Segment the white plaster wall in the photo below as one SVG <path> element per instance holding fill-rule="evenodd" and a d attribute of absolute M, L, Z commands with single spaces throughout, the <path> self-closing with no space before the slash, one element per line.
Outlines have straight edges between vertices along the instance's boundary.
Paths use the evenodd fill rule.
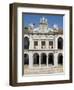
<path fill-rule="evenodd" d="M 37 46 L 37 49 L 39 49 L 40 50 L 41 49 L 41 41 L 45 41 L 46 42 L 46 48 L 44 48 L 48 50 L 49 49 L 49 41 L 53 41 L 53 51 L 55 49 L 57 50 L 58 49 L 58 45 L 57 44 L 59 44 L 57 42 L 59 37 L 61 37 L 64 40 L 63 38 L 63 35 L 36 35 L 35 33 L 34 35 L 31 34 L 28 35 L 28 34 L 25 34 L 24 37 L 28 37 L 30 42 L 30 46 L 29 47 L 30 50 L 33 50 L 34 49 L 34 41 L 38 41 L 38 46 Z M 64 44 L 64 41 L 63 41 L 63 44 Z M 64 46 L 64 45 L 63 45 Z M 63 48 L 64 48 L 64 47 Z"/>

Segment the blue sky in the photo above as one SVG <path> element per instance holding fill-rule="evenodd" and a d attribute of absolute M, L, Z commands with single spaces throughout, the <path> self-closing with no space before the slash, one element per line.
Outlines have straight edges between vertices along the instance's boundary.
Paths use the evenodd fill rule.
<path fill-rule="evenodd" d="M 41 17 L 43 17 L 47 18 L 48 22 L 48 26 L 51 27 L 53 27 L 54 24 L 58 25 L 59 28 L 63 28 L 63 15 L 50 15 L 36 14 L 31 13 L 29 14 L 28 12 L 27 14 L 23 14 L 23 17 L 24 27 L 27 26 L 32 23 L 35 24 L 35 27 L 38 27 L 40 20 Z"/>

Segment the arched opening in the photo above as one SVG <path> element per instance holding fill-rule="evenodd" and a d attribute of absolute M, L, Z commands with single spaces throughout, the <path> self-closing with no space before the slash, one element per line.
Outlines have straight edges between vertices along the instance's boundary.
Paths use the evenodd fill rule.
<path fill-rule="evenodd" d="M 24 65 L 28 65 L 29 63 L 29 55 L 28 54 L 24 54 Z"/>
<path fill-rule="evenodd" d="M 49 53 L 48 58 L 48 64 L 50 64 L 54 65 L 54 57 L 53 53 Z"/>
<path fill-rule="evenodd" d="M 60 53 L 58 56 L 58 64 L 63 65 L 63 55 Z"/>
<path fill-rule="evenodd" d="M 47 57 L 45 53 L 42 53 L 41 56 L 41 64 L 46 64 L 46 61 Z"/>
<path fill-rule="evenodd" d="M 30 38 L 26 37 L 24 39 L 24 49 L 29 49 L 29 39 Z"/>
<path fill-rule="evenodd" d="M 63 49 L 63 40 L 60 36 L 58 39 L 58 49 Z"/>
<path fill-rule="evenodd" d="M 33 64 L 39 64 L 39 54 L 37 53 L 36 52 L 33 56 Z"/>

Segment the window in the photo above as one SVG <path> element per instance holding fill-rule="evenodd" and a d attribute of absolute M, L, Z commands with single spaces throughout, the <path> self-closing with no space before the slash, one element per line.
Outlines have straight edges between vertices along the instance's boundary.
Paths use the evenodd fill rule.
<path fill-rule="evenodd" d="M 41 42 L 42 46 L 45 46 L 45 41 L 43 41 Z"/>
<path fill-rule="evenodd" d="M 49 48 L 53 48 L 53 41 L 49 41 Z"/>
<path fill-rule="evenodd" d="M 41 41 L 41 48 L 45 48 L 45 41 Z"/>
<path fill-rule="evenodd" d="M 38 41 L 34 41 L 34 46 L 37 46 L 38 45 Z"/>
<path fill-rule="evenodd" d="M 58 49 L 63 49 L 63 40 L 60 36 L 58 39 Z"/>
<path fill-rule="evenodd" d="M 29 49 L 29 39 L 30 38 L 26 37 L 24 39 L 24 49 Z"/>
<path fill-rule="evenodd" d="M 53 41 L 49 41 L 49 45 L 53 45 Z"/>
<path fill-rule="evenodd" d="M 38 48 L 35 46 L 38 46 L 38 41 L 34 41 L 34 49 Z"/>

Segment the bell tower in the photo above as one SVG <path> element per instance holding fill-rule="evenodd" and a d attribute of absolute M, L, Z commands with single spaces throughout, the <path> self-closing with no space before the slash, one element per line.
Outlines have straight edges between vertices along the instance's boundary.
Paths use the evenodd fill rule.
<path fill-rule="evenodd" d="M 48 28 L 48 23 L 46 18 L 45 17 L 41 17 L 43 18 L 40 18 L 40 26 L 39 24 L 40 31 L 41 33 L 45 33 Z"/>

